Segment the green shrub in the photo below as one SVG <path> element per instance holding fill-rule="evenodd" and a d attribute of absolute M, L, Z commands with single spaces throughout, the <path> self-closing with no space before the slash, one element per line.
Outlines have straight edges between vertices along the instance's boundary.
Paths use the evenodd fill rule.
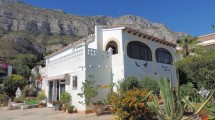
<path fill-rule="evenodd" d="M 148 91 L 149 93 L 149 91 L 153 91 L 157 93 L 159 93 L 159 89 L 158 80 L 154 79 L 156 78 L 148 77 L 144 77 L 140 80 L 139 85 L 140 83 L 140 88 L 141 88 Z"/>
<path fill-rule="evenodd" d="M 185 98 L 183 97 L 189 96 L 191 100 L 191 101 L 196 102 L 200 102 L 200 100 L 201 96 L 197 93 L 197 90 L 192 83 L 186 83 L 188 84 L 184 84 L 180 86 L 179 90 L 179 94 L 180 98 Z"/>
<path fill-rule="evenodd" d="M 36 97 L 37 95 L 37 90 L 33 89 L 31 89 L 29 90 L 27 95 L 31 97 Z"/>
<path fill-rule="evenodd" d="M 150 100 L 150 98 L 146 100 L 145 99 L 148 94 L 148 92 L 144 90 L 136 89 L 131 89 L 133 90 L 129 90 L 122 92 L 118 93 L 120 94 L 114 93 L 112 94 L 110 98 L 110 100 L 113 106 L 113 110 L 115 111 L 117 116 L 118 116 L 118 119 L 123 120 L 139 120 L 150 119 L 150 117 L 152 117 L 150 110 L 147 105 L 146 102 Z"/>
<path fill-rule="evenodd" d="M 27 85 L 23 88 L 22 93 L 23 94 L 26 96 L 28 96 L 28 92 L 30 89 L 31 88 Z"/>
<path fill-rule="evenodd" d="M 74 106 L 72 104 L 68 104 L 67 109 L 69 113 L 72 113 L 74 109 Z"/>
<path fill-rule="evenodd" d="M 1 102 L 6 101 L 10 98 L 6 95 L 4 94 L 3 94 L 0 93 L 0 101 L 3 101 Z"/>
<path fill-rule="evenodd" d="M 45 91 L 42 91 L 42 92 L 38 94 L 37 98 L 39 101 L 40 102 L 41 102 L 46 99 Z"/>
<path fill-rule="evenodd" d="M 123 91 L 130 90 L 138 88 L 140 88 L 140 87 L 139 83 L 136 77 L 132 76 L 131 77 L 127 77 L 125 80 L 120 83 L 119 82 L 120 88 L 120 90 Z"/>
<path fill-rule="evenodd" d="M 71 103 L 71 97 L 70 93 L 66 92 L 64 92 L 60 94 L 60 99 L 62 103 L 63 104 L 67 105 L 67 104 Z"/>
<path fill-rule="evenodd" d="M 95 97 L 98 93 L 98 86 L 96 87 L 94 86 L 95 82 L 94 80 L 94 76 L 90 75 L 88 80 L 85 80 L 85 84 L 84 82 L 82 82 L 82 86 L 81 88 L 82 92 L 77 94 L 79 96 L 83 98 L 85 98 L 85 104 L 87 105 L 88 105 L 92 102 L 93 104 L 93 101 L 91 99 Z M 81 100 L 80 102 L 82 104 L 84 104 Z"/>
<path fill-rule="evenodd" d="M 23 103 L 25 101 L 25 97 L 23 93 L 21 96 L 17 97 L 15 97 L 13 101 L 16 103 Z"/>
<path fill-rule="evenodd" d="M 37 90 L 33 88 L 31 88 L 27 85 L 23 88 L 22 93 L 26 95 L 24 96 L 32 97 L 36 97 L 37 95 Z"/>
<path fill-rule="evenodd" d="M 3 94 L 4 92 L 3 86 L 0 85 L 0 94 Z"/>
<path fill-rule="evenodd" d="M 13 74 L 13 75 L 6 77 L 3 82 L 3 85 L 5 93 L 10 97 L 15 96 L 15 93 L 18 87 L 22 90 L 23 88 L 27 83 L 23 76 Z"/>

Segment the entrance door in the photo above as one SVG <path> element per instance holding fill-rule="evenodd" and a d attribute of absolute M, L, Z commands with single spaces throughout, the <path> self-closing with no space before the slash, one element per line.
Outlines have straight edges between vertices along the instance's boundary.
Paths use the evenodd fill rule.
<path fill-rule="evenodd" d="M 60 80 L 56 81 L 57 83 L 57 100 L 60 100 L 60 94 L 64 92 L 65 92 L 65 80 Z"/>

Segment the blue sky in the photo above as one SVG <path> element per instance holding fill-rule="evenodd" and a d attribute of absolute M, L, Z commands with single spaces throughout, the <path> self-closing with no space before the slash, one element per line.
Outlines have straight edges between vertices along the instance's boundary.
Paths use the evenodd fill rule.
<path fill-rule="evenodd" d="M 212 33 L 213 32 L 210 27 L 213 24 L 215 24 L 215 0 L 22 0 L 29 4 L 42 8 L 57 9 L 63 9 L 66 13 L 84 16 L 91 16 L 102 15 L 106 16 L 117 17 L 130 14 L 139 16 L 143 18 L 147 19 L 153 22 L 156 22 L 164 24 L 169 28 L 176 32 L 184 32 L 196 36 Z"/>

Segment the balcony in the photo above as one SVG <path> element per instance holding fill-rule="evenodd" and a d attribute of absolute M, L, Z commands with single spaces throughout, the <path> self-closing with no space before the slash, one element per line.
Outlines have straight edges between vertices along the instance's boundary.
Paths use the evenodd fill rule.
<path fill-rule="evenodd" d="M 110 53 L 106 51 L 102 51 L 94 49 L 88 48 L 87 46 L 83 46 L 70 53 L 65 55 L 59 58 L 52 60 L 53 61 L 47 60 L 47 64 L 46 68 L 42 68 L 40 72 L 42 76 L 46 76 L 46 75 L 50 76 L 54 75 L 65 74 L 71 72 L 80 71 L 80 67 L 81 68 L 91 65 L 95 66 L 99 64 L 103 65 L 108 66 L 110 67 L 111 57 Z"/>

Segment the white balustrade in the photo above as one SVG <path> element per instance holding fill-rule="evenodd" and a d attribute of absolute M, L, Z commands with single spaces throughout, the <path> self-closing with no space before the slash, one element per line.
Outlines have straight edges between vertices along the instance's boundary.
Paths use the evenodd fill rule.
<path fill-rule="evenodd" d="M 108 69 L 104 67 L 106 66 L 110 66 L 111 56 L 110 52 L 97 50 L 95 49 L 87 48 L 87 46 L 82 46 L 84 47 L 80 48 L 77 50 L 64 56 L 57 59 L 51 61 L 47 61 L 46 71 L 45 73 L 45 69 L 43 75 L 48 75 L 48 76 L 65 73 L 79 70 L 80 68 L 80 66 L 84 66 L 91 65 L 95 66 L 99 63 L 101 65 L 100 68 L 104 69 L 102 68 Z M 86 60 L 87 62 L 87 63 L 85 62 Z"/>
<path fill-rule="evenodd" d="M 106 51 L 103 51 L 89 48 L 87 50 L 87 55 L 89 56 L 93 56 L 103 58 L 109 58 L 110 57 L 110 53 Z"/>
<path fill-rule="evenodd" d="M 48 61 L 48 66 L 55 65 L 55 64 L 64 63 L 62 62 L 73 60 L 75 58 L 79 57 L 83 55 L 83 49 L 81 49 L 76 51 L 75 51 L 62 57 L 61 57 L 58 59 L 52 61 Z"/>

